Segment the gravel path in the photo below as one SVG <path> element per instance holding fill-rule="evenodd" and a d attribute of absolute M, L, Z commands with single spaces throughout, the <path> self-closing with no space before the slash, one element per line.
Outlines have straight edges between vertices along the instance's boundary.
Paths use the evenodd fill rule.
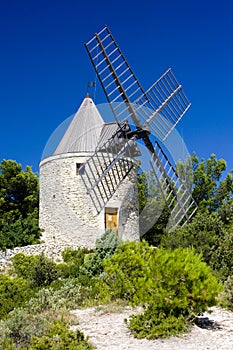
<path fill-rule="evenodd" d="M 72 326 L 72 329 L 80 328 L 84 332 L 85 336 L 89 336 L 90 342 L 95 345 L 98 350 L 147 350 L 149 349 L 166 350 L 233 350 L 233 313 L 219 308 L 214 307 L 211 314 L 205 314 L 204 316 L 209 318 L 217 326 L 210 329 L 205 329 L 194 326 L 189 334 L 181 337 L 174 337 L 164 340 L 135 339 L 125 325 L 124 321 L 133 311 L 130 307 L 126 307 L 123 312 L 109 313 L 103 308 L 90 308 L 72 311 L 72 314 L 76 315 L 79 322 L 79 326 Z"/>

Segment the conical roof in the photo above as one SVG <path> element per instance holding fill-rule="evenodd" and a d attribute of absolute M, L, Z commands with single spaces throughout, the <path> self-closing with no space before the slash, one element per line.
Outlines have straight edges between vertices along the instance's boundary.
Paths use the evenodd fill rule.
<path fill-rule="evenodd" d="M 80 107 L 74 116 L 71 122 L 65 132 L 54 153 L 54 155 L 67 153 L 74 152 L 94 152 L 100 138 L 101 131 L 103 127 L 104 122 L 93 101 L 88 94 L 83 101 Z"/>

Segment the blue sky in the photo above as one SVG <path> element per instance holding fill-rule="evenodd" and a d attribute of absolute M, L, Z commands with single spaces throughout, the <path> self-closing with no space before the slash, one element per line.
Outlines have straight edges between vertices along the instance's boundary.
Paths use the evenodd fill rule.
<path fill-rule="evenodd" d="M 108 1 L 40 0 L 21 1 L 11 0 L 0 0 L 0 114 L 1 122 L 0 159 L 14 159 L 23 165 L 31 165 L 36 172 L 45 144 L 56 127 L 77 110 L 87 92 L 87 82 L 95 79 L 95 74 L 83 44 L 106 24 L 107 24 L 136 75 L 146 90 L 167 68 L 171 67 L 192 103 L 191 109 L 187 112 L 177 129 L 183 138 L 190 153 L 195 151 L 200 158 L 208 158 L 212 152 L 219 158 L 224 158 L 227 162 L 229 172 L 233 167 L 233 2 L 229 0 L 216 1 L 212 0 L 145 1 L 139 3 L 129 0 Z M 107 102 L 98 84 L 94 103 L 98 104 Z"/>

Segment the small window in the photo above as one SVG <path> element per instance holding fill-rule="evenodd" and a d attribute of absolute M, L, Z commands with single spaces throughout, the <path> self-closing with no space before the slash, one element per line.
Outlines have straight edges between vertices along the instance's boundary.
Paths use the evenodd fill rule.
<path fill-rule="evenodd" d="M 76 163 L 76 175 L 79 175 L 79 170 L 82 165 L 82 163 Z"/>

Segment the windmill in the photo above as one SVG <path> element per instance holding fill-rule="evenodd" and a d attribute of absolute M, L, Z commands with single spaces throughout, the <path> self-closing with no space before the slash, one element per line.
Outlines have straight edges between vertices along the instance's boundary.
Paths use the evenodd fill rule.
<path fill-rule="evenodd" d="M 114 194 L 122 182 L 130 173 L 134 165 L 133 158 L 139 154 L 137 144 L 139 140 L 143 142 L 150 154 L 150 166 L 153 172 L 164 199 L 171 213 L 171 228 L 190 220 L 197 207 L 190 190 L 183 179 L 181 180 L 161 145 L 165 140 L 190 107 L 190 103 L 184 93 L 181 86 L 176 79 L 171 69 L 167 70 L 148 90 L 144 91 L 117 44 L 108 27 L 106 25 L 100 32 L 96 33 L 92 39 L 84 44 L 116 121 L 116 126 L 106 142 L 100 143 L 92 156 L 84 163 L 79 172 L 98 213 L 102 210 Z M 153 145 L 150 135 L 155 135 L 158 140 Z"/>

